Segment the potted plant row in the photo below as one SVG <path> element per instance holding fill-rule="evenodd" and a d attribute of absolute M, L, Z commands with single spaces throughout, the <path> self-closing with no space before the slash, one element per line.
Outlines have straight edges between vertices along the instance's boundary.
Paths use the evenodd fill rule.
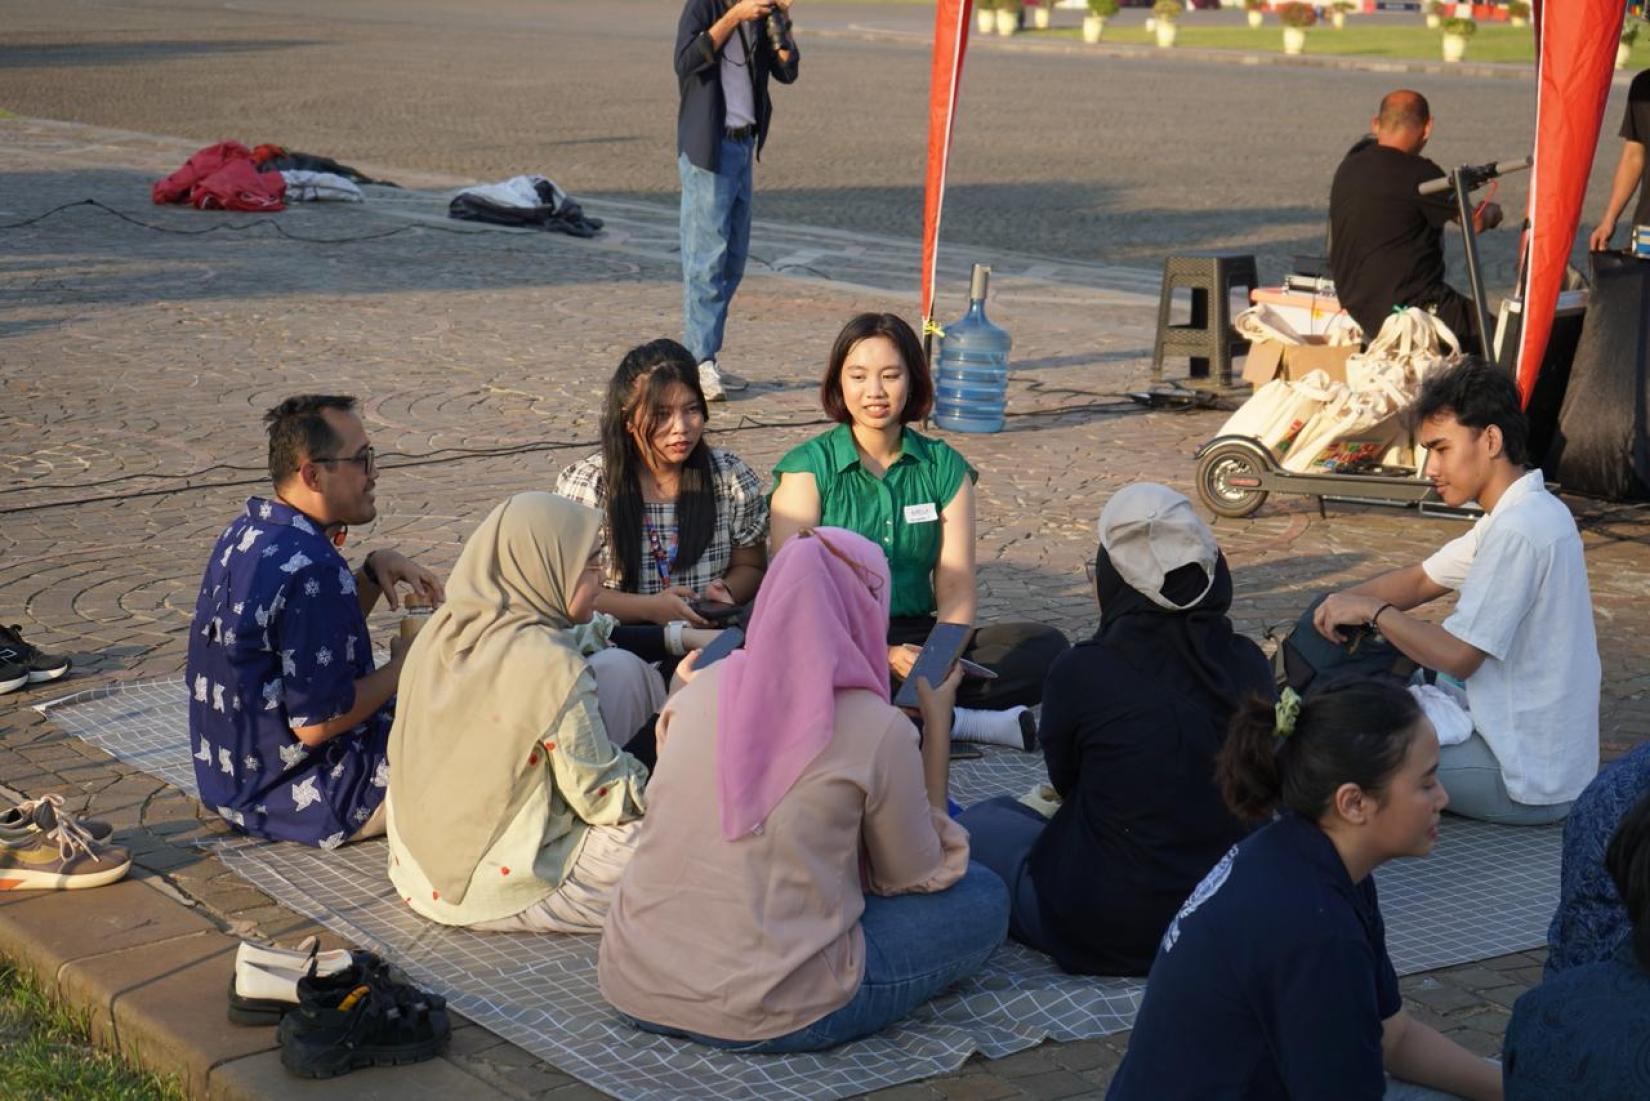
<path fill-rule="evenodd" d="M 1443 60 L 1451 64 L 1461 61 L 1466 51 L 1467 39 L 1476 33 L 1478 25 L 1473 19 L 1461 17 L 1444 19 L 1442 23 L 1443 35 Z"/>
<path fill-rule="evenodd" d="M 1313 5 L 1297 0 L 1292 0 L 1279 6 L 1276 11 L 1283 26 L 1283 52 L 1288 55 L 1300 55 L 1304 50 L 1307 29 L 1317 22 L 1317 10 Z"/>
<path fill-rule="evenodd" d="M 1155 21 L 1153 29 L 1157 46 L 1161 48 L 1171 48 L 1175 43 L 1177 35 L 1177 21 L 1183 10 L 1181 0 L 1157 0 L 1152 9 Z"/>
<path fill-rule="evenodd" d="M 1258 28 L 1262 26 L 1264 19 L 1264 14 L 1267 0 L 1244 0 L 1247 21 L 1249 28 Z"/>
<path fill-rule="evenodd" d="M 1510 26 L 1517 28 L 1526 27 L 1531 10 L 1529 3 L 1524 0 L 1511 0 L 1507 5 L 1507 10 Z"/>
<path fill-rule="evenodd" d="M 1099 43 L 1102 39 L 1106 21 L 1116 15 L 1119 10 L 1119 0 L 1087 0 L 1088 13 L 1085 17 L 1083 25 L 1083 40 L 1088 43 Z"/>
<path fill-rule="evenodd" d="M 1348 0 L 1336 0 L 1329 6 L 1331 14 L 1331 25 L 1338 30 L 1345 28 L 1347 15 L 1356 10 L 1356 5 Z"/>
<path fill-rule="evenodd" d="M 1442 23 L 1444 6 L 1441 0 L 1427 0 L 1425 7 L 1425 22 L 1428 29 L 1439 29 Z"/>

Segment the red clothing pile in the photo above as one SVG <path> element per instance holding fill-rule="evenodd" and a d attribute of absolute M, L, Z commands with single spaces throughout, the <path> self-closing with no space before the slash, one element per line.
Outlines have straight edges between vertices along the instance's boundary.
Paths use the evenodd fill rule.
<path fill-rule="evenodd" d="M 284 210 L 285 181 L 278 172 L 259 173 L 252 152 L 236 141 L 226 141 L 197 151 L 180 169 L 152 186 L 152 199 L 157 204 L 187 202 L 202 210 L 218 209 L 241 211 L 272 212 Z"/>

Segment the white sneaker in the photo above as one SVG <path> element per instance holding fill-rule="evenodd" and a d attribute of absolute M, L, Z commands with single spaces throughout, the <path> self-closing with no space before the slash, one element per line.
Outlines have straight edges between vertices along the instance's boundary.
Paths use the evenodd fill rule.
<path fill-rule="evenodd" d="M 727 400 L 722 377 L 718 371 L 715 361 L 712 359 L 701 362 L 698 366 L 698 376 L 706 402 L 721 402 Z"/>

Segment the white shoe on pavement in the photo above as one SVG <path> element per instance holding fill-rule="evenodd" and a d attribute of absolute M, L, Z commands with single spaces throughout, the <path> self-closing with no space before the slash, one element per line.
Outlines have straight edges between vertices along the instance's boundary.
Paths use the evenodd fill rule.
<path fill-rule="evenodd" d="M 726 396 L 723 376 L 719 373 L 715 361 L 712 359 L 701 362 L 698 366 L 698 374 L 701 387 L 707 402 L 719 402 L 726 401 Z"/>

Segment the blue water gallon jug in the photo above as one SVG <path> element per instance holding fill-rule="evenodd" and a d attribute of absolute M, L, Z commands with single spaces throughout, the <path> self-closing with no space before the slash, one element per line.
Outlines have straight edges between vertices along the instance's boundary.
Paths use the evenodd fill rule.
<path fill-rule="evenodd" d="M 988 321 L 984 310 L 990 267 L 976 264 L 973 269 L 968 313 L 959 321 L 945 327 L 936 372 L 937 388 L 934 421 L 940 428 L 950 431 L 985 433 L 998 432 L 1004 427 L 1008 357 L 1012 341 L 1008 332 Z"/>

